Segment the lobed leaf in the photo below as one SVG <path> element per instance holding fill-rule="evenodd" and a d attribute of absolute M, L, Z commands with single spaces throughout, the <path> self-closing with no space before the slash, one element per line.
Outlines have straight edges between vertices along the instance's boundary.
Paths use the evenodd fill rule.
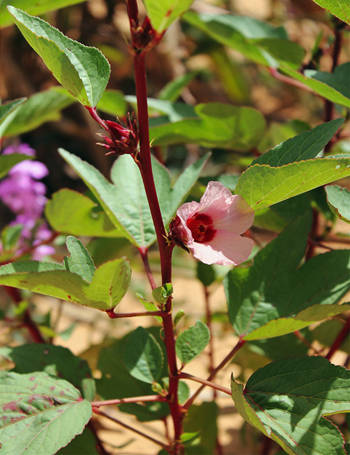
<path fill-rule="evenodd" d="M 346 294 L 350 287 L 350 250 L 337 250 L 316 256 L 297 269 L 305 251 L 310 227 L 310 213 L 290 224 L 276 239 L 271 242 L 254 257 L 254 263 L 250 268 L 242 269 L 236 268 L 230 271 L 224 280 L 225 292 L 227 297 L 230 320 L 237 334 L 246 340 L 252 340 L 279 336 L 296 331 L 313 323 L 343 312 L 350 308 L 349 304 L 337 305 L 338 301 Z"/>
<path fill-rule="evenodd" d="M 246 421 L 257 428 L 280 445 L 287 454 L 308 455 L 320 454 L 339 455 L 344 454 L 344 440 L 337 426 L 323 417 L 333 414 L 350 411 L 350 401 L 346 391 L 350 384 L 350 372 L 344 368 L 333 365 L 327 360 L 321 357 L 302 357 L 285 359 L 273 362 L 255 372 L 249 379 L 245 388 L 231 379 L 232 398 L 238 411 Z"/>
<path fill-rule="evenodd" d="M 70 189 L 63 189 L 53 194 L 52 199 L 48 201 L 45 207 L 45 216 L 53 229 L 62 234 L 67 234 L 97 237 L 120 237 L 123 235 L 120 229 L 113 225 L 110 219 L 103 210 L 98 208 L 97 204 L 88 197 Z"/>
<path fill-rule="evenodd" d="M 16 373 L 2 371 L 0 375 L 0 429 L 1 451 L 4 455 L 20 454 L 35 455 L 53 455 L 62 447 L 68 444 L 76 435 L 81 433 L 91 417 L 92 412 L 91 405 L 87 400 L 82 400 L 79 391 L 68 382 L 41 372 L 20 375 Z"/>
<path fill-rule="evenodd" d="M 86 46 L 67 37 L 51 25 L 39 18 L 30 15 L 19 9 L 9 6 L 8 9 L 14 18 L 16 24 L 28 42 L 44 61 L 47 67 L 61 84 L 80 102 L 85 106 L 95 107 L 101 98 L 109 79 L 110 71 L 110 67 L 108 61 L 98 49 Z"/>

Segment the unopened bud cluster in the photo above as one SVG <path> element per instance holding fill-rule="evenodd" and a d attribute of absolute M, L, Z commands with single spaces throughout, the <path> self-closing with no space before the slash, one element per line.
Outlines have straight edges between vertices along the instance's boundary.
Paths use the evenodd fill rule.
<path fill-rule="evenodd" d="M 137 151 L 139 140 L 139 134 L 137 124 L 134 113 L 127 115 L 127 126 L 126 128 L 121 125 L 119 121 L 115 122 L 107 120 L 105 121 L 106 129 L 109 133 L 110 137 L 100 134 L 99 135 L 104 139 L 105 143 L 97 143 L 107 149 L 108 151 L 105 155 L 118 155 L 129 154 L 134 155 Z"/>

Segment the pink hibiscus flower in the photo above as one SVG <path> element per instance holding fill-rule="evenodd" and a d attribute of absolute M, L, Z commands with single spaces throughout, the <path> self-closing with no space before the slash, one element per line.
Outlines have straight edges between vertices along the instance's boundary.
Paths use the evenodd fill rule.
<path fill-rule="evenodd" d="M 175 243 L 192 251 L 194 257 L 207 264 L 232 265 L 237 265 L 247 260 L 251 253 L 254 242 L 249 238 L 240 236 L 252 225 L 254 218 L 254 212 L 241 196 L 234 195 L 220 183 L 211 181 L 208 186 L 199 203 L 193 202 L 183 204 L 177 211 L 177 215 L 170 225 L 170 234 Z"/>

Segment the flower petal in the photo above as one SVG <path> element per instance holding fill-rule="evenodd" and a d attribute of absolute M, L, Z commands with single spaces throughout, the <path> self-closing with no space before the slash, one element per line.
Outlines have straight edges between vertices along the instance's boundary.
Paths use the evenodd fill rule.
<path fill-rule="evenodd" d="M 254 243 L 252 239 L 233 234 L 227 231 L 219 231 L 213 240 L 208 244 L 202 244 L 194 242 L 192 245 L 186 245 L 192 250 L 194 257 L 207 264 L 230 265 L 237 265 L 247 260 L 251 253 Z"/>

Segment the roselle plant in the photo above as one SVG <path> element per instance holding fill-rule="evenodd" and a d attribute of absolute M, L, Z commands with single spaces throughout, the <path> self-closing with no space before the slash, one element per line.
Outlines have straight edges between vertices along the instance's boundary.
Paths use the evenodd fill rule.
<path fill-rule="evenodd" d="M 17 217 L 2 230 L 0 255 L 1 325 L 14 335 L 11 342 L 0 350 L 0 455 L 125 453 L 123 446 L 114 447 L 100 435 L 105 419 L 146 441 L 144 453 L 197 454 L 228 454 L 219 438 L 217 398 L 231 396 L 236 412 L 255 430 L 257 453 L 341 455 L 349 448 L 349 419 L 343 415 L 350 411 L 348 357 L 343 365 L 330 363 L 334 355 L 348 348 L 350 302 L 345 297 L 350 289 L 350 257 L 344 237 L 336 236 L 336 226 L 350 222 L 350 193 L 344 182 L 339 185 L 327 185 L 350 175 L 350 157 L 345 139 L 350 103 L 349 79 L 350 63 L 339 61 L 344 37 L 349 38 L 350 12 L 347 0 L 317 2 L 335 16 L 328 16 L 334 31 L 330 72 L 320 71 L 320 56 L 326 49 L 319 34 L 309 58 L 302 47 L 289 39 L 285 29 L 219 8 L 206 14 L 190 0 L 144 0 L 144 14 L 135 0 L 125 1 L 130 28 L 129 50 L 133 57 L 136 97 L 106 89 L 112 68 L 101 51 L 70 39 L 43 19 L 33 16 L 79 2 L 75 0 L 28 3 L 20 0 L 0 5 L 2 27 L 14 23 L 62 86 L 2 104 L 0 130 L 6 147 L 0 158 L 0 198 Z M 324 99 L 324 120 L 314 127 L 296 122 L 267 128 L 263 113 L 251 107 L 215 102 L 194 105 L 175 102 L 197 74 L 191 73 L 177 78 L 164 89 L 158 99 L 147 98 L 146 58 L 162 41 L 169 27 L 181 18 L 183 24 L 211 50 L 211 57 L 226 69 L 232 69 L 226 49 L 234 49 L 277 80 Z M 35 151 L 25 144 L 11 146 L 9 139 L 34 129 L 78 101 L 97 125 L 101 150 L 115 158 L 108 181 L 97 168 L 62 147 L 58 153 L 88 187 L 86 194 L 62 188 L 46 202 L 44 183 L 39 181 L 48 174 L 43 164 L 33 161 Z M 95 309 L 114 325 L 123 323 L 114 319 L 138 318 L 139 326 L 123 337 L 111 339 L 109 332 L 95 351 L 95 360 L 88 362 L 53 342 L 57 334 L 49 321 L 39 321 L 32 300 L 36 293 Z M 191 325 L 174 295 L 172 264 L 188 262 L 190 255 L 198 260 L 195 273 L 203 288 L 206 306 L 203 316 Z M 163 157 L 167 146 L 196 143 L 199 153 L 173 183 Z M 211 150 L 214 158 L 235 150 L 237 174 L 217 173 L 205 178 Z M 128 291 L 136 295 L 132 266 L 145 271 L 149 289 L 137 294 L 139 303 L 122 313 L 117 307 Z M 219 323 L 232 335 L 221 360 L 214 349 L 214 325 Z M 223 285 L 227 301 L 226 311 L 216 315 L 211 308 L 214 288 Z M 201 377 L 190 374 L 187 365 L 195 359 L 207 364 L 203 350 L 209 353 L 208 376 Z M 230 361 L 254 371 L 248 378 L 231 374 Z M 147 422 L 164 421 L 164 435 L 150 433 Z M 133 415 L 145 426 L 125 424 L 125 413 Z M 199 395 L 204 388 L 213 390 L 213 400 L 205 401 Z M 200 298 L 188 288 L 188 299 L 194 303 Z M 35 260 L 40 247 L 48 259 Z M 257 235 L 263 229 L 270 233 L 268 240 Z M 60 259 L 63 238 L 68 252 Z M 93 247 L 89 239 L 105 239 Z M 50 230 L 42 218 L 43 205 Z M 199 384 L 191 393 L 188 385 Z M 225 371 L 224 382 L 217 379 Z M 56 239 L 56 250 L 50 245 Z"/>

